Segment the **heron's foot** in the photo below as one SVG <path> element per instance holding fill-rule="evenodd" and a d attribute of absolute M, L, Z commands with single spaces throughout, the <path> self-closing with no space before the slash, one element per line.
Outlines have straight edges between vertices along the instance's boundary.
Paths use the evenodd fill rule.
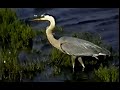
<path fill-rule="evenodd" d="M 84 68 L 83 66 L 82 71 L 84 71 L 85 67 Z"/>
<path fill-rule="evenodd" d="M 85 66 L 83 62 L 81 57 L 79 57 L 78 60 L 81 64 L 83 68 L 82 67 L 82 71 L 84 71 Z"/>
<path fill-rule="evenodd" d="M 73 74 L 74 72 L 74 67 L 73 69 Z"/>
<path fill-rule="evenodd" d="M 75 62 L 75 58 L 77 57 L 73 56 L 71 58 L 72 62 L 73 74 L 74 72 Z"/>
<path fill-rule="evenodd" d="M 108 56 L 104 56 L 104 59 L 108 58 L 106 57 Z"/>

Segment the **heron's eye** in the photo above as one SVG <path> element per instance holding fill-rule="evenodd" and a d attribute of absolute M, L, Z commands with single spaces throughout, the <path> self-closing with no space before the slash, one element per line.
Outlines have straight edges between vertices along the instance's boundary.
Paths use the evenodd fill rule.
<path fill-rule="evenodd" d="M 34 17 L 37 17 L 39 15 L 34 15 Z"/>
<path fill-rule="evenodd" d="M 41 18 L 44 18 L 45 15 L 41 15 Z"/>

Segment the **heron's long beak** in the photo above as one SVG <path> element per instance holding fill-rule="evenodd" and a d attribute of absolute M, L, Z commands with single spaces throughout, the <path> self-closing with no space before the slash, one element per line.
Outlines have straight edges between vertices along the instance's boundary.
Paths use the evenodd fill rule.
<path fill-rule="evenodd" d="M 42 19 L 38 18 L 33 19 L 35 18 L 33 18 L 28 20 L 31 21 L 40 21 Z"/>
<path fill-rule="evenodd" d="M 33 19 L 32 21 L 40 21 L 42 19 L 39 18 L 35 18 L 37 19 Z"/>

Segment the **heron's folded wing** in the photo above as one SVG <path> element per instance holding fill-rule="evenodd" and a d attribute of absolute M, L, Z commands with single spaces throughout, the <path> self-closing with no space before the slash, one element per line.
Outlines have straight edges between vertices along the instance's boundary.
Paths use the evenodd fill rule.
<path fill-rule="evenodd" d="M 62 50 L 68 54 L 70 55 L 81 56 L 92 56 L 94 54 L 93 50 L 90 49 L 92 48 L 89 48 L 81 44 L 78 45 L 76 44 L 65 42 L 66 43 L 62 43 L 61 46 Z"/>
<path fill-rule="evenodd" d="M 100 54 L 110 55 L 110 52 L 104 48 L 102 48 L 96 45 L 95 44 L 85 40 L 71 37 L 62 37 L 58 40 L 61 42 L 61 47 L 63 50 L 64 51 L 68 54 L 70 55 L 74 55 L 83 56 L 81 55 L 86 56 L 92 56 L 94 54 L 102 55 Z"/>

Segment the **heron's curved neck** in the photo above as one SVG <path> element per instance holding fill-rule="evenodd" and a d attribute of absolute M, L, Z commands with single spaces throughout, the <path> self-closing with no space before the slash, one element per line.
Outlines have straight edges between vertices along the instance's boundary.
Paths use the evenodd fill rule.
<path fill-rule="evenodd" d="M 55 39 L 52 33 L 53 29 L 54 31 L 55 26 L 55 22 L 54 18 L 50 18 L 49 20 L 50 24 L 47 28 L 46 30 L 46 34 L 49 41 L 54 47 L 59 48 L 59 44 L 60 45 L 58 40 Z"/>

